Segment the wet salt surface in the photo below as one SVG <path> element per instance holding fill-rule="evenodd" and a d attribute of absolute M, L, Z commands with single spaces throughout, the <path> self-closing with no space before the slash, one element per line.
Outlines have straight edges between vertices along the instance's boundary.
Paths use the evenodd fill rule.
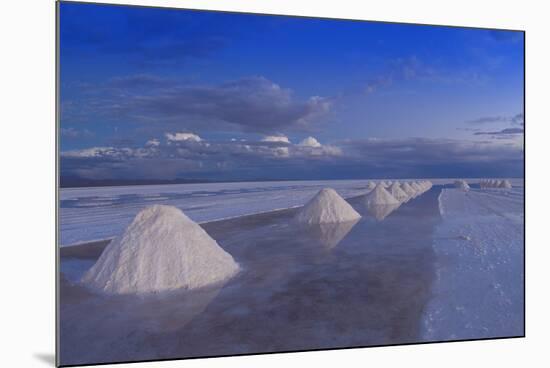
<path fill-rule="evenodd" d="M 367 185 L 371 180 L 330 180 L 324 181 L 252 182 L 189 184 L 152 185 L 121 187 L 63 188 L 60 192 L 59 210 L 60 240 L 61 246 L 69 246 L 107 239 L 123 232 L 138 212 L 147 206 L 154 204 L 165 204 L 177 207 L 193 220 L 202 223 L 273 211 L 277 209 L 285 209 L 303 205 L 316 195 L 319 190 L 328 187 L 335 189 L 341 197 L 348 198 L 365 194 Z M 446 182 L 446 179 L 437 179 L 438 182 Z"/>
<path fill-rule="evenodd" d="M 300 226 L 292 223 L 293 209 L 205 224 L 204 229 L 241 264 L 244 271 L 225 284 L 194 291 L 182 291 L 143 297 L 127 296 L 108 297 L 92 294 L 76 282 L 99 256 L 102 245 L 82 251 L 76 248 L 61 253 L 60 320 L 61 364 L 76 364 L 206 356 L 390 344 L 421 341 L 421 315 L 430 298 L 435 259 L 432 244 L 434 227 L 441 221 L 437 199 L 440 189 L 434 186 L 430 191 L 389 213 L 384 209 L 368 212 L 357 197 L 348 201 L 364 216 L 359 222 L 324 226 Z"/>
<path fill-rule="evenodd" d="M 520 336 L 524 336 L 524 230 L 523 191 L 520 187 L 509 190 L 482 190 L 474 188 L 466 193 L 455 189 L 445 189 L 440 196 L 440 205 L 443 221 L 435 229 L 433 246 L 436 257 L 436 273 L 432 288 L 432 297 L 425 311 L 423 337 L 432 340 L 448 340 L 486 338 Z"/>

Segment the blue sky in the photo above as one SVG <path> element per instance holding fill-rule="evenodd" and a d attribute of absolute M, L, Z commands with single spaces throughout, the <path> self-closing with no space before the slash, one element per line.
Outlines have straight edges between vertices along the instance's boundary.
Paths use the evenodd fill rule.
<path fill-rule="evenodd" d="M 60 3 L 61 176 L 91 179 L 176 179 L 235 180 L 268 179 L 318 179 L 426 177 L 523 176 L 523 34 L 519 32 L 287 17 L 69 3 Z"/>

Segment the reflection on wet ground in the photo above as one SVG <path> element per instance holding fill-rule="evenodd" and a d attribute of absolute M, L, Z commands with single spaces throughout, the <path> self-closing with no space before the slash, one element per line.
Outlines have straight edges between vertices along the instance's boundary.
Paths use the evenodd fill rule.
<path fill-rule="evenodd" d="M 61 249 L 60 320 L 61 364 L 74 364 L 176 358 L 388 344 L 419 341 L 420 316 L 429 299 L 434 270 L 433 265 L 432 234 L 439 217 L 437 198 L 440 189 L 435 187 L 422 196 L 389 211 L 375 212 L 363 207 L 360 197 L 348 200 L 364 217 L 357 222 L 329 225 L 306 226 L 293 224 L 294 209 L 204 224 L 205 230 L 242 265 L 243 271 L 226 284 L 195 291 L 184 291 L 145 297 L 105 297 L 92 294 L 77 284 L 77 280 L 98 257 L 106 243 Z"/>
<path fill-rule="evenodd" d="M 372 215 L 376 220 L 381 221 L 383 220 L 394 211 L 401 206 L 399 205 L 401 204 L 395 204 L 391 205 L 368 205 L 367 207 L 368 213 Z"/>

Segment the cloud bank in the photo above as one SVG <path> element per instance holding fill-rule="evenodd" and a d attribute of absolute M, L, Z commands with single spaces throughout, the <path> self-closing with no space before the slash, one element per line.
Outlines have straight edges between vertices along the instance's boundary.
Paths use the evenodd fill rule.
<path fill-rule="evenodd" d="M 524 125 L 524 117 L 523 113 L 519 113 L 513 116 L 499 116 L 501 115 L 493 116 L 486 116 L 471 120 L 466 121 L 466 123 L 471 124 L 477 125 L 497 123 L 511 123 L 517 125 Z"/>
<path fill-rule="evenodd" d="M 523 134 L 524 133 L 524 129 L 520 128 L 507 128 L 505 129 L 499 130 L 497 131 L 479 132 L 474 133 L 474 135 L 481 135 L 500 136 L 506 136 Z"/>
<path fill-rule="evenodd" d="M 270 167 L 300 166 L 307 162 L 313 163 L 328 162 L 338 158 L 342 153 L 340 148 L 329 145 L 323 145 L 313 138 L 317 144 L 313 145 L 292 144 L 286 136 L 265 137 L 261 140 L 206 141 L 194 133 L 186 132 L 172 132 L 164 134 L 164 139 L 151 138 L 141 147 L 97 147 L 61 152 L 62 168 L 62 175 L 104 179 L 122 177 L 132 175 L 136 178 L 146 177 L 163 170 L 162 179 L 193 175 L 195 176 L 210 175 L 223 177 L 225 172 L 247 168 L 255 175 Z M 254 173 L 255 168 L 258 173 Z"/>
<path fill-rule="evenodd" d="M 252 76 L 216 85 L 196 84 L 182 82 L 146 75 L 138 75 L 113 79 L 101 88 L 90 88 L 90 94 L 74 101 L 66 101 L 63 118 L 67 120 L 98 119 L 113 121 L 131 122 L 153 129 L 166 129 L 171 127 L 204 128 L 271 134 L 285 130 L 307 130 L 331 111 L 332 99 L 314 95 L 304 99 L 299 99 L 294 96 L 292 90 L 284 88 L 262 76 Z"/>
<path fill-rule="evenodd" d="M 279 135 L 276 139 L 214 141 L 206 140 L 191 132 L 171 132 L 165 134 L 162 139 L 156 138 L 149 139 L 142 147 L 99 147 L 61 152 L 62 176 L 102 179 L 131 178 L 140 179 L 144 178 L 169 179 L 179 178 L 223 180 L 238 180 L 309 179 L 398 177 L 471 177 L 492 175 L 521 176 L 523 172 L 523 152 L 520 146 L 504 141 L 468 141 L 445 139 L 412 138 L 406 139 L 353 139 L 324 145 L 313 137 L 306 137 L 297 144 L 292 143 L 288 137 Z"/>

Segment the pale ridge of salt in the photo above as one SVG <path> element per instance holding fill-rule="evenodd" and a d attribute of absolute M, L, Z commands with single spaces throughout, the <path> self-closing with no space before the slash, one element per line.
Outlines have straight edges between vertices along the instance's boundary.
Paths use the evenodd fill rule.
<path fill-rule="evenodd" d="M 352 206 L 343 199 L 334 189 L 329 188 L 325 188 L 320 191 L 307 203 L 299 210 L 295 217 L 295 221 L 306 224 L 338 223 L 356 220 L 362 216 L 354 210 Z"/>
<path fill-rule="evenodd" d="M 144 294 L 179 289 L 194 289 L 223 282 L 234 276 L 240 268 L 231 255 L 225 251 L 196 223 L 190 219 L 180 210 L 174 206 L 154 205 L 141 210 L 121 236 L 116 237 L 106 248 L 92 268 L 86 272 L 81 281 L 95 291 L 108 294 Z"/>
<path fill-rule="evenodd" d="M 400 204 L 400 202 L 395 198 L 383 187 L 382 182 L 376 186 L 374 190 L 373 190 L 365 196 L 365 203 L 368 205 L 391 205 Z"/>
<path fill-rule="evenodd" d="M 427 191 L 432 188 L 432 183 L 430 181 L 426 180 L 425 179 L 422 183 L 426 191 Z"/>
<path fill-rule="evenodd" d="M 376 183 L 372 182 L 374 181 L 369 181 L 367 184 L 367 188 L 368 190 L 372 190 L 376 187 Z"/>
<path fill-rule="evenodd" d="M 509 180 L 502 180 L 500 184 L 499 183 L 499 188 L 511 189 L 512 187 L 512 186 Z"/>
<path fill-rule="evenodd" d="M 420 186 L 424 192 L 429 191 L 427 190 L 431 188 L 430 187 L 427 181 L 425 180 L 421 180 L 423 181 L 418 182 L 418 186 L 419 184 Z"/>
<path fill-rule="evenodd" d="M 509 180 L 505 179 L 501 180 L 487 179 L 480 181 L 480 187 L 484 189 L 487 188 L 493 188 L 508 189 L 512 189 L 512 186 Z"/>
<path fill-rule="evenodd" d="M 406 182 L 405 182 L 401 185 L 401 189 L 409 196 L 409 199 L 416 197 L 416 191 Z"/>
<path fill-rule="evenodd" d="M 403 203 L 409 200 L 410 196 L 405 192 L 402 190 L 400 186 L 398 181 L 394 181 L 390 187 L 389 189 L 389 193 L 396 199 L 400 202 Z"/>
<path fill-rule="evenodd" d="M 454 183 L 455 187 L 463 191 L 467 191 L 471 188 L 465 180 L 456 180 Z"/>
<path fill-rule="evenodd" d="M 423 189 L 419 184 L 418 182 L 413 181 L 412 183 L 411 181 L 409 185 L 415 190 L 417 196 L 423 193 Z"/>
<path fill-rule="evenodd" d="M 421 191 L 421 193 L 425 193 L 427 191 L 431 188 L 430 183 L 429 185 L 427 181 L 418 181 L 417 184 L 419 187 Z"/>
<path fill-rule="evenodd" d="M 439 193 L 438 198 L 438 206 L 440 215 L 443 217 L 446 215 L 444 204 L 443 199 L 442 201 L 442 196 L 444 192 L 443 190 Z"/>

